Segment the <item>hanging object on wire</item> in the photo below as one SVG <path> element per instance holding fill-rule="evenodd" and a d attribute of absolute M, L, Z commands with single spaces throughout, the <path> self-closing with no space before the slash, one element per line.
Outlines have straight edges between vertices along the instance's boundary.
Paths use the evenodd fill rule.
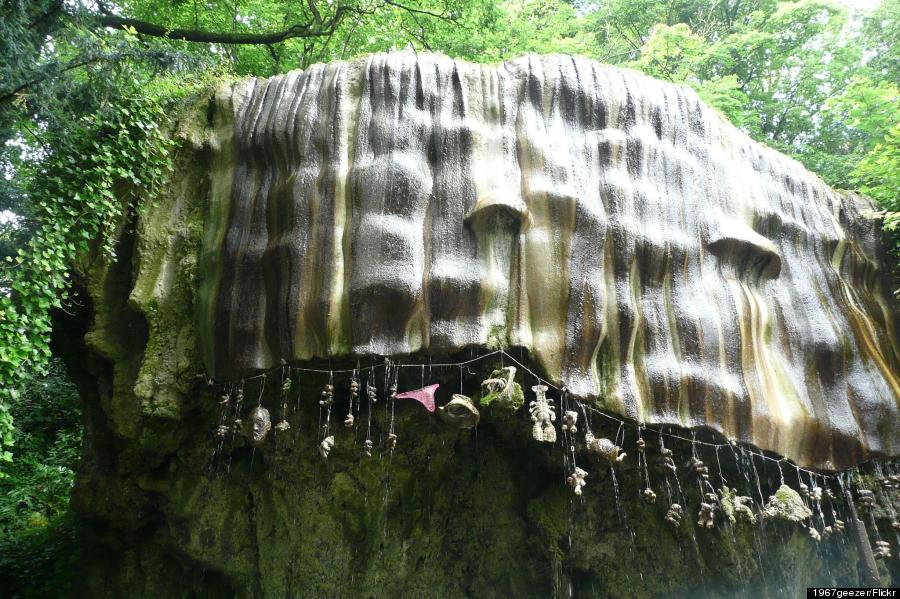
<path fill-rule="evenodd" d="M 493 371 L 488 378 L 481 383 L 481 395 L 479 402 L 482 406 L 497 405 L 505 408 L 512 412 L 516 411 L 524 404 L 524 394 L 520 385 L 515 382 L 516 367 L 507 366 Z"/>
<path fill-rule="evenodd" d="M 580 497 L 582 494 L 582 490 L 586 485 L 586 480 L 588 473 L 580 467 L 575 466 L 573 472 L 568 476 L 567 481 L 572 488 L 575 495 Z"/>
<path fill-rule="evenodd" d="M 372 411 L 373 406 L 377 401 L 376 389 L 374 383 L 374 371 L 370 370 L 367 382 L 367 403 L 368 407 L 367 412 L 367 423 L 366 438 L 363 447 L 363 453 L 368 457 L 372 457 L 372 453 L 374 445 L 371 439 Z"/>
<path fill-rule="evenodd" d="M 704 501 L 701 502 L 700 509 L 698 516 L 698 524 L 700 527 L 713 528 L 715 524 L 715 515 L 718 508 L 718 496 L 714 493 L 704 493 Z"/>
<path fill-rule="evenodd" d="M 330 435 L 323 439 L 318 448 L 319 454 L 323 459 L 327 459 L 331 450 L 332 450 L 335 444 L 334 436 Z"/>
<path fill-rule="evenodd" d="M 480 414 L 469 397 L 459 394 L 454 394 L 449 402 L 438 409 L 438 413 L 445 422 L 457 428 L 464 429 L 470 429 L 475 427 L 478 423 L 480 419 Z"/>
<path fill-rule="evenodd" d="M 563 415 L 562 430 L 571 435 L 576 434 L 578 430 L 577 428 L 578 412 L 571 410 L 566 410 Z"/>
<path fill-rule="evenodd" d="M 424 406 L 427 411 L 431 412 L 435 412 L 435 391 L 439 388 L 439 384 L 433 384 L 422 388 L 410 391 L 403 392 L 396 394 L 395 399 L 399 400 L 404 399 L 415 400 Z"/>
<path fill-rule="evenodd" d="M 546 394 L 548 387 L 542 384 L 539 384 L 532 387 L 532 391 L 536 394 L 536 399 L 530 402 L 529 409 L 533 424 L 533 437 L 536 441 L 541 442 L 554 443 L 557 437 L 555 428 L 553 424 L 556 420 L 556 416 L 554 408 L 547 399 Z"/>
<path fill-rule="evenodd" d="M 677 528 L 680 526 L 683 516 L 683 510 L 682 506 L 676 503 L 670 505 L 664 519 L 674 527 Z"/>
<path fill-rule="evenodd" d="M 588 451 L 604 460 L 613 466 L 622 462 L 628 455 L 617 445 L 607 438 L 595 438 L 591 432 L 588 432 L 585 439 Z"/>
<path fill-rule="evenodd" d="M 258 446 L 263 444 L 267 435 L 271 429 L 271 422 L 270 415 L 267 409 L 257 405 L 250 413 L 245 434 L 251 445 Z"/>
<path fill-rule="evenodd" d="M 353 413 L 354 407 L 354 403 L 358 404 L 359 388 L 359 384 L 357 370 L 354 368 L 350 383 L 350 400 L 347 414 L 343 422 L 344 426 L 351 429 L 355 423 L 355 418 Z"/>
<path fill-rule="evenodd" d="M 290 429 L 290 426 L 286 418 L 287 410 L 287 396 L 292 387 L 292 381 L 290 377 L 290 370 L 288 370 L 288 377 L 283 380 L 281 388 L 281 420 L 273 427 L 276 432 L 283 432 Z"/>

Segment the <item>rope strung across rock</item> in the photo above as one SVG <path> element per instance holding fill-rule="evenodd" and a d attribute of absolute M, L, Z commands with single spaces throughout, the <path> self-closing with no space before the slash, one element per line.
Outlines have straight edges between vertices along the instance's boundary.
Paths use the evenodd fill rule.
<path fill-rule="evenodd" d="M 389 366 L 384 362 L 368 366 L 345 369 L 320 369 L 292 366 L 285 364 L 274 367 L 262 373 L 241 379 L 242 383 L 259 379 L 265 381 L 266 377 L 274 371 L 287 368 L 289 372 L 303 372 L 333 375 L 334 374 L 351 374 L 369 371 L 373 373 L 380 368 L 423 368 L 427 365 L 423 363 L 409 364 L 393 363 Z M 740 445 L 736 442 L 722 443 L 713 443 L 689 438 L 665 431 L 662 427 L 655 428 L 645 423 L 633 424 L 613 415 L 578 401 L 582 411 L 587 410 L 613 421 L 621 427 L 628 426 L 637 430 L 641 427 L 667 437 L 712 448 L 734 447 Z M 542 384 L 561 393 L 565 390 L 540 376 L 505 350 L 499 349 L 459 362 L 427 363 L 428 368 L 460 368 L 496 356 L 507 358 Z M 775 459 L 741 445 L 741 450 L 753 457 L 757 457 L 777 464 L 780 468 L 781 464 L 789 464 L 799 471 L 837 481 L 837 476 L 822 473 L 800 467 L 786 458 Z M 217 381 L 204 374 L 202 377 L 210 384 L 225 384 L 225 381 Z"/>

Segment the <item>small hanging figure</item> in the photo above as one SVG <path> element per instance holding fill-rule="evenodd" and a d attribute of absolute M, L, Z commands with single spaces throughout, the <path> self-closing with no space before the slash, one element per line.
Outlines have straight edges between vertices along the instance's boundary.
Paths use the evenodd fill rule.
<path fill-rule="evenodd" d="M 833 502 L 837 499 L 836 495 L 832 489 L 828 488 L 826 488 L 825 493 L 829 500 Z"/>
<path fill-rule="evenodd" d="M 651 504 L 655 503 L 657 496 L 655 492 L 650 487 L 646 487 L 642 493 L 643 498 L 646 502 Z"/>
<path fill-rule="evenodd" d="M 328 382 L 325 386 L 322 392 L 322 398 L 319 402 L 319 405 L 323 407 L 329 407 L 334 403 L 333 394 L 334 388 L 332 384 Z"/>
<path fill-rule="evenodd" d="M 845 529 L 845 524 L 842 520 L 836 519 L 835 520 L 833 526 L 833 528 L 836 533 L 840 533 L 844 531 Z"/>
<path fill-rule="evenodd" d="M 286 378 L 285 378 L 281 388 L 282 394 L 286 394 L 291 390 L 292 386 L 292 380 L 290 377 Z"/>
<path fill-rule="evenodd" d="M 334 436 L 329 435 L 323 439 L 319 446 L 318 450 L 320 455 L 323 459 L 327 459 L 331 450 L 334 446 L 335 442 Z"/>
<path fill-rule="evenodd" d="M 563 431 L 568 433 L 571 435 L 575 435 L 578 430 L 576 425 L 578 418 L 578 413 L 571 410 L 566 410 L 563 417 L 562 427 L 561 427 Z"/>
<path fill-rule="evenodd" d="M 665 516 L 665 520 L 670 523 L 673 527 L 677 528 L 680 526 L 683 515 L 683 509 L 678 503 L 672 503 Z"/>
<path fill-rule="evenodd" d="M 873 509 L 876 505 L 876 498 L 871 490 L 861 489 L 858 492 L 857 507 L 862 511 Z"/>
<path fill-rule="evenodd" d="M 705 502 L 701 502 L 700 510 L 698 514 L 698 525 L 702 527 L 713 528 L 715 523 L 715 513 L 717 509 L 718 498 L 716 494 L 712 493 L 705 493 Z"/>
<path fill-rule="evenodd" d="M 532 391 L 536 393 L 536 399 L 530 402 L 529 409 L 533 423 L 533 437 L 536 441 L 541 442 L 554 443 L 556 440 L 556 431 L 553 423 L 556 419 L 555 409 L 549 402 L 546 396 L 547 386 L 539 384 L 532 387 Z"/>
<path fill-rule="evenodd" d="M 368 457 L 372 457 L 372 453 L 374 445 L 371 439 L 366 439 L 364 443 L 364 449 L 363 447 L 364 454 Z"/>
<path fill-rule="evenodd" d="M 622 449 L 607 438 L 595 438 L 592 433 L 588 432 L 585 437 L 585 439 L 588 451 L 600 457 L 613 466 L 622 462 L 628 456 Z"/>
<path fill-rule="evenodd" d="M 674 473 L 676 470 L 676 465 L 674 461 L 673 456 L 672 450 L 663 447 L 660 451 L 662 458 L 664 467 L 670 470 Z"/>
<path fill-rule="evenodd" d="M 900 521 L 895 521 L 891 523 L 891 527 L 897 532 L 900 533 Z"/>
<path fill-rule="evenodd" d="M 756 516 L 751 508 L 752 504 L 752 500 L 750 497 L 737 495 L 733 498 L 734 510 L 734 514 L 736 518 L 740 518 L 751 524 L 756 524 Z"/>
<path fill-rule="evenodd" d="M 567 479 L 568 484 L 572 487 L 573 491 L 576 496 L 582 496 L 582 488 L 586 486 L 586 480 L 588 473 L 584 470 L 576 466 L 573 472 Z"/>
<path fill-rule="evenodd" d="M 393 452 L 396 447 L 398 436 L 393 433 L 389 433 L 386 442 L 386 447 L 389 452 Z"/>
<path fill-rule="evenodd" d="M 274 428 L 277 432 L 283 432 L 290 429 L 290 426 L 287 420 L 282 420 L 275 425 Z"/>
<path fill-rule="evenodd" d="M 696 475 L 704 480 L 708 480 L 709 476 L 708 468 L 703 461 L 697 458 L 692 458 L 691 463 L 694 471 Z"/>
<path fill-rule="evenodd" d="M 226 406 L 229 404 L 230 400 L 230 396 L 227 394 L 223 394 L 220 398 L 219 405 Z"/>
<path fill-rule="evenodd" d="M 343 423 L 346 428 L 352 428 L 355 423 L 355 418 L 351 411 L 348 411 Z"/>
<path fill-rule="evenodd" d="M 811 489 L 810 494 L 810 499 L 816 503 L 820 503 L 823 497 L 823 488 L 816 486 Z"/>
<path fill-rule="evenodd" d="M 637 449 L 641 452 L 645 451 L 646 447 L 646 443 L 643 438 L 639 438 L 636 442 Z"/>
<path fill-rule="evenodd" d="M 876 559 L 888 559 L 892 557 L 889 543 L 883 540 L 879 540 L 874 543 L 875 547 L 873 554 Z"/>
<path fill-rule="evenodd" d="M 216 434 L 219 439 L 226 437 L 228 433 L 231 429 L 226 425 L 222 425 L 218 426 Z"/>
<path fill-rule="evenodd" d="M 367 382 L 367 398 L 369 403 L 373 404 L 377 403 L 377 391 L 375 386 L 371 382 Z"/>
<path fill-rule="evenodd" d="M 808 529 L 808 533 L 811 538 L 815 541 L 818 542 L 820 541 L 822 537 L 821 535 L 814 527 L 810 526 Z"/>
<path fill-rule="evenodd" d="M 809 487 L 805 484 L 801 482 L 799 485 L 799 492 L 802 497 L 807 498 L 808 498 L 810 494 Z"/>

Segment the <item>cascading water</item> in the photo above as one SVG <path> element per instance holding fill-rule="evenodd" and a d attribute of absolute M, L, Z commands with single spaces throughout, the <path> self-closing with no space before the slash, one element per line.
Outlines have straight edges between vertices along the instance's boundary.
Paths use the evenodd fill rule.
<path fill-rule="evenodd" d="M 452 352 L 476 345 L 527 347 L 551 380 L 566 386 L 572 395 L 641 422 L 713 427 L 732 439 L 774 451 L 805 465 L 838 470 L 872 455 L 900 453 L 900 418 L 895 311 L 881 283 L 877 226 L 863 215 L 871 206 L 865 199 L 833 191 L 797 163 L 754 142 L 703 105 L 691 91 L 580 58 L 528 57 L 496 66 L 471 65 L 440 56 L 400 53 L 317 66 L 269 79 L 248 79 L 218 91 L 215 164 L 202 251 L 199 305 L 201 346 L 208 371 L 222 378 L 316 357 Z"/>

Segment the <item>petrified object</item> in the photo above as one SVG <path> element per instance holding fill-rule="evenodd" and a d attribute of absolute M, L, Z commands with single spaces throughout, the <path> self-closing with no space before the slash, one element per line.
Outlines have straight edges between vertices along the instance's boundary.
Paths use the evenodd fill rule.
<path fill-rule="evenodd" d="M 275 430 L 279 432 L 283 432 L 290 429 L 290 425 L 288 421 L 286 420 L 281 420 L 281 421 L 277 423 L 274 427 Z"/>
<path fill-rule="evenodd" d="M 556 431 L 553 423 L 556 419 L 555 409 L 549 402 L 546 396 L 547 387 L 541 383 L 532 387 L 532 391 L 536 393 L 536 399 L 530 402 L 529 406 L 532 422 L 534 423 L 532 431 L 535 441 L 552 443 L 556 441 Z"/>
<path fill-rule="evenodd" d="M 364 453 L 367 457 L 371 457 L 374 446 L 374 442 L 370 439 L 366 439 L 364 443 L 363 449 Z"/>
<path fill-rule="evenodd" d="M 474 427 L 479 423 L 480 416 L 471 399 L 463 395 L 458 394 L 454 394 L 449 402 L 438 409 L 438 413 L 445 422 L 457 428 L 464 429 L 469 429 Z"/>
<path fill-rule="evenodd" d="M 660 451 L 661 459 L 662 457 L 663 467 L 669 470 L 674 473 L 676 470 L 676 465 L 673 458 L 673 454 L 671 450 L 667 448 L 662 448 Z"/>
<path fill-rule="evenodd" d="M 398 437 L 395 433 L 389 433 L 387 437 L 385 445 L 388 451 L 391 452 L 396 448 Z"/>
<path fill-rule="evenodd" d="M 318 404 L 323 407 L 329 407 L 334 403 L 333 395 L 334 389 L 333 385 L 330 383 L 326 384 L 321 394 L 322 396 Z"/>
<path fill-rule="evenodd" d="M 720 490 L 719 505 L 722 511 L 732 524 L 736 523 L 739 519 L 753 525 L 756 521 L 756 516 L 753 511 L 752 507 L 753 503 L 750 497 L 737 495 L 737 489 L 732 489 L 724 485 Z"/>
<path fill-rule="evenodd" d="M 576 425 L 577 423 L 578 415 L 576 411 L 567 410 L 564 414 L 561 429 L 571 435 L 576 434 L 578 429 Z"/>
<path fill-rule="evenodd" d="M 777 519 L 795 522 L 800 522 L 812 516 L 812 512 L 805 504 L 799 493 L 783 483 L 772 497 L 770 496 L 767 504 L 763 511 L 764 517 L 768 519 Z"/>
<path fill-rule="evenodd" d="M 701 503 L 698 515 L 698 526 L 703 527 L 710 528 L 714 527 L 715 521 L 715 514 L 718 508 L 718 496 L 714 493 L 706 493 L 704 496 L 704 501 Z"/>
<path fill-rule="evenodd" d="M 511 412 L 519 409 L 524 404 L 524 394 L 520 385 L 515 382 L 516 367 L 508 366 L 493 371 L 489 377 L 481 383 L 481 396 L 479 401 L 482 406 L 495 405 L 502 406 Z"/>
<path fill-rule="evenodd" d="M 676 503 L 672 503 L 665 516 L 665 520 L 671 524 L 672 526 L 676 528 L 680 526 L 683 515 L 683 507 Z"/>
<path fill-rule="evenodd" d="M 249 416 L 244 433 L 251 445 L 258 446 L 263 443 L 272 426 L 269 411 L 265 408 L 258 406 L 252 410 Z M 236 419 L 235 424 L 238 425 L 241 421 Z"/>
<path fill-rule="evenodd" d="M 343 423 L 346 428 L 351 428 L 354 426 L 355 422 L 355 418 L 352 412 L 348 411 L 347 415 L 346 415 L 344 420 Z"/>
<path fill-rule="evenodd" d="M 705 480 L 708 480 L 709 476 L 708 468 L 703 461 L 697 458 L 692 458 L 691 463 L 692 468 L 697 476 Z"/>
<path fill-rule="evenodd" d="M 318 450 L 320 455 L 323 459 L 327 459 L 331 450 L 334 446 L 335 442 L 334 436 L 326 436 L 319 445 L 319 449 Z"/>
<path fill-rule="evenodd" d="M 814 541 L 818 542 L 822 539 L 821 535 L 814 527 L 810 526 L 808 529 L 808 533 L 809 535 Z"/>
<path fill-rule="evenodd" d="M 586 434 L 585 441 L 589 452 L 600 457 L 611 465 L 615 465 L 622 462 L 628 455 L 610 440 L 606 438 L 595 438 L 591 432 Z"/>
<path fill-rule="evenodd" d="M 892 557 L 889 543 L 885 541 L 881 540 L 874 543 L 874 549 L 873 554 L 876 559 L 888 559 Z"/>
<path fill-rule="evenodd" d="M 567 480 L 568 484 L 572 487 L 574 494 L 578 496 L 582 495 L 582 490 L 585 485 L 586 487 L 586 478 L 588 475 L 586 471 L 576 466 L 573 472 L 568 476 Z"/>
<path fill-rule="evenodd" d="M 871 490 L 863 489 L 859 489 L 857 492 L 858 496 L 857 501 L 857 508 L 863 511 L 873 509 L 876 505 L 876 499 L 873 492 Z"/>
<path fill-rule="evenodd" d="M 646 502 L 650 503 L 655 503 L 657 496 L 655 492 L 649 487 L 643 489 L 642 496 Z"/>
<path fill-rule="evenodd" d="M 216 433 L 218 438 L 224 438 L 230 430 L 229 426 L 225 425 L 218 425 Z"/>
<path fill-rule="evenodd" d="M 395 395 L 395 399 L 411 399 L 419 402 L 430 412 L 435 412 L 435 391 L 439 388 L 439 384 L 433 384 L 422 388 L 411 391 L 399 393 Z"/>

